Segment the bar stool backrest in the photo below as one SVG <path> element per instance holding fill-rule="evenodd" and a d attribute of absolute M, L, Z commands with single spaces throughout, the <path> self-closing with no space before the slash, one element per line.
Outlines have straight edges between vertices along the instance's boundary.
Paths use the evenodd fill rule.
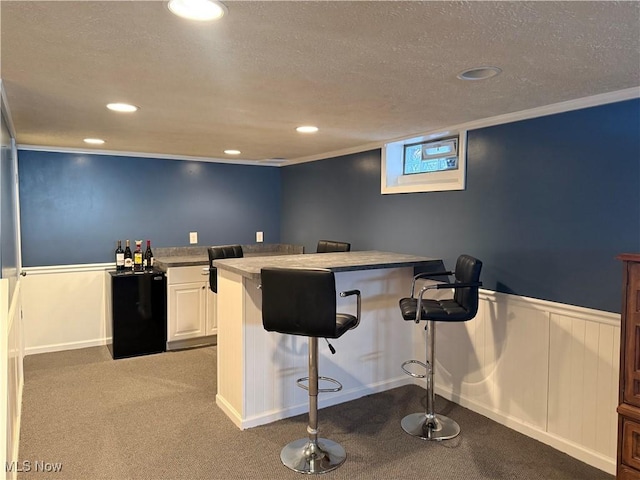
<path fill-rule="evenodd" d="M 235 258 L 243 258 L 243 252 L 242 245 L 233 245 L 213 246 L 208 248 L 209 264 L 209 285 L 211 290 L 215 293 L 217 293 L 217 268 L 213 265 L 213 261 L 218 259 Z"/>
<path fill-rule="evenodd" d="M 334 241 L 328 240 L 319 240 L 317 247 L 317 253 L 343 252 L 349 252 L 352 244 L 345 242 Z"/>
<path fill-rule="evenodd" d="M 481 261 L 471 256 L 462 254 L 458 257 L 455 269 L 455 278 L 457 283 L 474 283 L 479 282 L 482 265 Z M 455 288 L 454 300 L 468 312 L 470 318 L 475 317 L 478 309 L 478 287 L 467 287 L 463 288 Z"/>
<path fill-rule="evenodd" d="M 262 309 L 263 326 L 265 330 L 294 335 L 334 338 L 336 332 L 336 298 L 335 277 L 333 272 L 323 269 L 279 268 L 274 267 L 261 269 Z"/>

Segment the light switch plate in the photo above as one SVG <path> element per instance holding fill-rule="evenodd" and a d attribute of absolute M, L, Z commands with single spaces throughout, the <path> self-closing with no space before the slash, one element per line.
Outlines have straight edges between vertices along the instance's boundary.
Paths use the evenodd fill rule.
<path fill-rule="evenodd" d="M 263 233 L 262 231 L 258 231 L 257 233 L 256 231 L 256 242 L 259 243 L 263 242 Z"/>
<path fill-rule="evenodd" d="M 189 236 L 190 242 L 190 244 L 197 244 L 198 242 L 198 233 L 196 232 L 190 232 Z"/>

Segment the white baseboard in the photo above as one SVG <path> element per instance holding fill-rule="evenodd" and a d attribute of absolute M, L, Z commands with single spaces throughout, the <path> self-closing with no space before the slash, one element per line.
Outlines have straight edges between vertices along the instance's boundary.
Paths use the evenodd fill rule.
<path fill-rule="evenodd" d="M 469 398 L 455 394 L 451 390 L 436 386 L 435 388 L 436 394 L 510 428 L 529 437 L 533 438 L 541 442 L 567 454 L 587 464 L 600 469 L 612 475 L 616 475 L 616 459 L 607 457 L 599 453 L 585 448 L 573 442 L 558 436 L 541 430 L 516 418 L 505 415 L 497 411 L 480 404 Z"/>
<path fill-rule="evenodd" d="M 25 382 L 21 381 L 18 388 L 18 397 L 19 401 L 18 406 L 18 410 L 16 419 L 16 423 L 14 431 L 14 437 L 12 440 L 13 449 L 12 453 L 11 460 L 17 462 L 19 458 L 19 443 L 21 427 L 22 403 L 23 393 L 24 387 L 24 383 Z M 17 480 L 17 472 L 18 471 L 14 470 L 6 475 L 10 476 L 11 480 Z"/>
<path fill-rule="evenodd" d="M 25 356 L 30 355 L 45 353 L 79 349 L 98 346 L 104 346 L 111 342 L 111 338 L 102 338 L 83 341 L 55 344 L 53 344 L 35 347 L 27 347 L 25 350 Z"/>
<path fill-rule="evenodd" d="M 209 335 L 200 337 L 181 340 L 167 342 L 167 351 L 171 351 L 192 348 L 199 347 L 217 345 L 217 335 Z"/>
<path fill-rule="evenodd" d="M 218 393 L 216 396 L 216 404 L 227 416 L 238 428 L 243 429 L 243 424 L 241 416 L 222 395 Z"/>

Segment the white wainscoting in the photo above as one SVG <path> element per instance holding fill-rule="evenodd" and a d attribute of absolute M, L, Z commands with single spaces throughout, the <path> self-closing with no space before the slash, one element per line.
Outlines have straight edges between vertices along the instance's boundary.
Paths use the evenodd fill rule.
<path fill-rule="evenodd" d="M 497 421 L 609 473 L 615 474 L 616 452 L 620 333 L 620 315 L 578 307 L 505 294 L 482 291 L 478 315 L 474 320 L 463 323 L 438 323 L 436 327 L 436 393 Z M 424 341 L 416 358 L 424 360 Z"/>
<path fill-rule="evenodd" d="M 0 395 L 0 465 L 4 466 L 10 459 L 8 439 L 11 438 L 8 406 L 10 395 L 9 390 L 10 386 L 8 378 L 9 374 L 9 355 L 8 351 L 9 337 L 9 279 L 0 279 L 0 380 L 2 384 L 0 391 L 7 393 Z M 0 478 L 6 478 L 6 473 L 4 467 L 0 471 Z"/>
<path fill-rule="evenodd" d="M 105 271 L 114 267 L 108 263 L 94 265 L 76 265 L 56 267 L 35 267 L 23 269 L 27 274 L 23 279 L 23 309 L 25 334 L 25 354 L 32 354 L 105 345 L 108 341 L 105 308 Z"/>
<path fill-rule="evenodd" d="M 620 315 L 612 313 L 482 290 L 478 316 L 474 320 L 459 324 L 437 324 L 436 389 L 438 394 L 605 471 L 615 474 L 619 359 Z M 26 354 L 88 347 L 107 343 L 104 303 L 104 271 L 112 266 L 105 265 L 31 268 L 22 283 Z M 413 328 L 413 358 L 425 361 L 424 326 L 401 321 L 398 313 L 398 328 Z"/>
<path fill-rule="evenodd" d="M 23 350 L 21 312 L 21 282 L 17 281 L 10 305 L 8 303 L 8 295 L 9 283 L 8 279 L 1 279 L 0 284 L 0 379 L 2 379 L 2 391 L 7 392 L 0 397 L 0 432 L 6 432 L 0 435 L 0 460 L 2 467 L 0 478 L 15 479 L 17 475 L 17 468 L 19 441 L 21 406 L 23 383 Z"/>

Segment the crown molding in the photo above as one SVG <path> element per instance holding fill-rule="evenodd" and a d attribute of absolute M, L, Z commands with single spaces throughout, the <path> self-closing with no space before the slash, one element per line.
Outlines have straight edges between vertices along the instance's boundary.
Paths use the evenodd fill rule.
<path fill-rule="evenodd" d="M 16 134 L 14 126 L 11 115 L 11 113 L 7 99 L 6 94 L 2 80 L 0 78 L 0 108 L 8 129 L 10 133 L 11 138 L 16 138 Z"/>
<path fill-rule="evenodd" d="M 472 130 L 509 123 L 581 109 L 640 98 L 640 86 L 626 89 L 562 102 L 477 120 L 457 125 L 435 129 L 427 132 L 389 139 L 385 141 L 368 143 L 360 146 L 321 154 L 297 158 L 289 160 L 284 166 L 331 158 L 383 148 L 385 144 L 404 141 L 419 137 L 427 137 L 447 131 L 453 131 Z"/>
<path fill-rule="evenodd" d="M 17 144 L 17 150 L 50 152 L 57 153 L 68 153 L 113 156 L 120 156 L 144 158 L 150 158 L 164 160 L 171 160 L 194 161 L 212 163 L 218 163 L 248 165 L 257 166 L 275 166 L 279 163 L 260 160 L 261 161 L 238 159 L 227 159 L 211 157 L 206 157 L 179 155 L 139 152 L 113 151 L 109 150 L 57 147 L 23 144 Z"/>

